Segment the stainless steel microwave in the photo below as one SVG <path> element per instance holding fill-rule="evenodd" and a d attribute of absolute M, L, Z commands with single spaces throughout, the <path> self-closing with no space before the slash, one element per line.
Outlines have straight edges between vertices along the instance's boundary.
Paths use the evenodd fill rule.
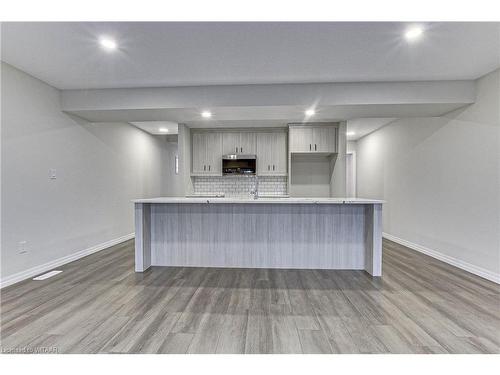
<path fill-rule="evenodd" d="M 256 155 L 232 154 L 222 155 L 222 171 L 223 175 L 256 175 Z"/>

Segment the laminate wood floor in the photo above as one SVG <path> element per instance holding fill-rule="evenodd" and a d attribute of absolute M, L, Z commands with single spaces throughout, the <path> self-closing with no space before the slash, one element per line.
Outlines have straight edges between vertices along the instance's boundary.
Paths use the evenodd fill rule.
<path fill-rule="evenodd" d="M 44 281 L 25 281 L 1 290 L 1 346 L 3 352 L 48 349 L 63 353 L 500 353 L 500 286 L 389 241 L 383 243 L 383 278 L 376 279 L 361 271 L 238 269 L 155 267 L 142 274 L 134 273 L 134 252 L 132 240 L 61 267 L 64 272 Z"/>

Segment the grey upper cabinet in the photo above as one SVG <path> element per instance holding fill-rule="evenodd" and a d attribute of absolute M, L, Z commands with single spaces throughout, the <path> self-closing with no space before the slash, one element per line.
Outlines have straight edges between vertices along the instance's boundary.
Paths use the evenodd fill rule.
<path fill-rule="evenodd" d="M 312 127 L 308 126 L 299 126 L 295 127 L 290 127 L 289 131 L 290 143 L 290 152 L 307 152 L 312 151 L 313 135 Z"/>
<path fill-rule="evenodd" d="M 272 173 L 271 169 L 272 157 L 272 148 L 270 136 L 271 133 L 257 133 L 257 175 L 268 175 Z"/>
<path fill-rule="evenodd" d="M 313 127 L 313 139 L 314 151 L 319 152 L 337 153 L 337 135 L 338 127 L 334 126 L 324 126 L 322 127 Z"/>
<path fill-rule="evenodd" d="M 275 165 L 276 169 L 275 172 L 279 175 L 287 175 L 287 163 L 288 159 L 287 146 L 287 134 L 284 132 L 277 132 L 279 133 L 274 133 L 273 138 L 273 157 L 275 161 Z"/>
<path fill-rule="evenodd" d="M 203 174 L 206 170 L 206 137 L 205 133 L 193 133 L 192 138 L 192 174 Z"/>
<path fill-rule="evenodd" d="M 192 137 L 192 174 L 199 175 L 221 175 L 222 171 L 222 134 L 217 132 L 195 132 Z"/>
<path fill-rule="evenodd" d="M 256 154 L 256 134 L 252 132 L 241 132 L 240 135 L 240 153 L 245 154 Z"/>
<path fill-rule="evenodd" d="M 213 174 L 220 175 L 222 174 L 222 133 L 207 133 L 207 156 L 208 170 L 209 174 Z"/>
<path fill-rule="evenodd" d="M 287 135 L 286 131 L 266 130 L 260 132 L 244 131 L 215 131 L 215 129 L 207 131 L 196 131 L 192 133 L 192 175 L 207 175 L 218 176 L 222 175 L 222 155 L 227 154 L 257 154 L 257 175 L 280 176 L 287 176 L 287 171 L 288 156 L 287 149 Z"/>
<path fill-rule="evenodd" d="M 272 176 L 287 175 L 287 151 L 286 132 L 259 132 L 257 135 L 257 174 L 263 176 L 267 175 Z"/>
<path fill-rule="evenodd" d="M 328 125 L 317 126 L 309 125 L 303 125 L 301 126 L 290 126 L 289 130 L 290 144 L 290 153 L 337 153 L 338 126 Z"/>
<path fill-rule="evenodd" d="M 223 134 L 222 132 L 223 154 L 233 154 L 238 153 L 239 149 L 240 132 L 225 132 Z"/>
<path fill-rule="evenodd" d="M 255 133 L 251 132 L 224 132 L 222 137 L 223 139 L 223 154 L 256 154 L 256 137 Z"/>

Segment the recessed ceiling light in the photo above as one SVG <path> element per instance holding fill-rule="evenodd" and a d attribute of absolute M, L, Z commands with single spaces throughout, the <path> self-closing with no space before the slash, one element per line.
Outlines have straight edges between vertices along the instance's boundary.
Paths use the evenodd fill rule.
<path fill-rule="evenodd" d="M 159 127 L 159 132 L 166 133 L 169 131 L 167 128 L 161 127 L 160 129 Z"/>
<path fill-rule="evenodd" d="M 211 118 L 212 114 L 210 111 L 203 111 L 201 114 L 203 118 Z"/>
<path fill-rule="evenodd" d="M 348 136 L 354 136 L 356 133 L 352 131 L 350 131 L 345 134 Z"/>
<path fill-rule="evenodd" d="M 104 36 L 99 39 L 99 42 L 102 48 L 109 51 L 115 50 L 117 48 L 117 44 L 116 41 L 108 37 L 104 37 Z"/>
<path fill-rule="evenodd" d="M 408 41 L 413 41 L 419 39 L 423 33 L 423 31 L 422 27 L 418 26 L 413 26 L 406 30 L 405 37 Z"/>
<path fill-rule="evenodd" d="M 315 110 L 313 109 L 309 109 L 305 111 L 305 115 L 308 116 L 313 116 L 315 114 Z"/>

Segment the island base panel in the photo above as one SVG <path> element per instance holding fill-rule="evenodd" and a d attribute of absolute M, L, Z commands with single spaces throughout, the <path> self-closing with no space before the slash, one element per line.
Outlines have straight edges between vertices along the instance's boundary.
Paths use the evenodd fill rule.
<path fill-rule="evenodd" d="M 381 276 L 381 204 L 186 204 L 136 203 L 136 271 L 143 271 L 150 266 L 182 266 L 205 267 L 324 269 L 336 269 L 365 270 L 373 276 Z"/>

